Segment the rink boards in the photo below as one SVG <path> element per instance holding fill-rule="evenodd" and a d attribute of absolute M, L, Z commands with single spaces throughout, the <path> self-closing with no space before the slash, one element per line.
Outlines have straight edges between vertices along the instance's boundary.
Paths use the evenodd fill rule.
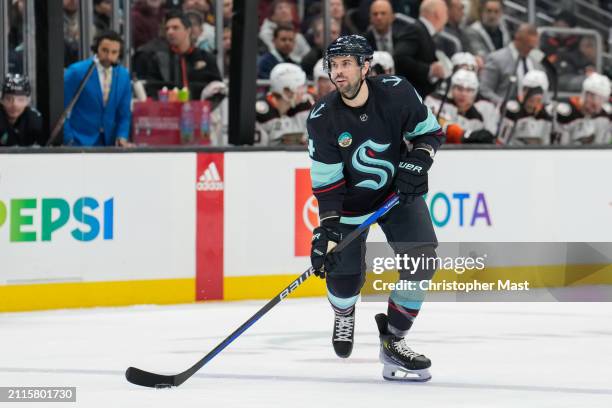
<path fill-rule="evenodd" d="M 254 152 L 174 153 L 0 154 L 0 311 L 12 311 L 113 305 L 182 303 L 200 300 L 264 299 L 275 295 L 309 265 L 310 231 L 316 223 L 317 207 L 310 191 L 308 155 L 304 152 L 262 151 Z M 612 170 L 609 150 L 531 150 L 485 151 L 440 151 L 430 175 L 430 191 L 426 198 L 440 242 L 608 242 L 612 228 L 612 189 L 607 179 Z M 309 279 L 294 295 L 315 296 L 324 294 L 323 280 Z M 523 261 L 496 267 L 529 275 L 531 266 Z M 609 272 L 591 275 L 581 283 L 612 283 Z M 369 241 L 383 241 L 380 229 L 373 227 Z M 553 268 L 561 267 L 553 262 L 537 267 Z M 551 285 L 564 285 L 563 279 Z"/>

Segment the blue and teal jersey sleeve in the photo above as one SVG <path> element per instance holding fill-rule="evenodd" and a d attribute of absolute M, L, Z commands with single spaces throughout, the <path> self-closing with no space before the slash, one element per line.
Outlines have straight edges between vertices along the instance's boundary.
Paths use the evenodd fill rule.
<path fill-rule="evenodd" d="M 421 143 L 427 143 L 437 150 L 444 141 L 444 133 L 436 118 L 429 107 L 423 103 L 422 99 L 415 89 L 408 83 L 405 90 L 406 100 L 401 112 L 403 123 L 402 130 L 404 139 L 416 144 Z"/>
<path fill-rule="evenodd" d="M 308 149 L 311 162 L 311 178 L 313 194 L 317 198 L 319 209 L 319 214 L 326 214 L 331 212 L 340 214 L 346 190 L 343 160 L 331 129 L 330 118 L 326 117 L 325 102 L 320 102 L 313 107 L 307 121 L 308 141 Z"/>

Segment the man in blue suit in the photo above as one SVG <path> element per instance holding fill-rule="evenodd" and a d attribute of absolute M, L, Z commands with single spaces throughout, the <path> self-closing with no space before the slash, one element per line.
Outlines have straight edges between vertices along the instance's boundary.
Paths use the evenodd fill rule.
<path fill-rule="evenodd" d="M 115 32 L 110 30 L 103 32 L 96 37 L 92 49 L 95 57 L 74 63 L 67 68 L 64 75 L 64 103 L 65 107 L 69 105 L 92 63 L 95 64 L 95 68 L 64 125 L 64 144 L 79 146 L 130 146 L 129 139 L 131 116 L 131 100 L 132 96 L 130 75 L 126 68 L 118 65 L 123 45 L 121 37 Z"/>

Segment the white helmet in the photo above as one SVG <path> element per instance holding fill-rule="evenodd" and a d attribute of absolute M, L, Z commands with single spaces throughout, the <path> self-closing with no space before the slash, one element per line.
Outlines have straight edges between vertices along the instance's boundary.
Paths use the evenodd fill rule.
<path fill-rule="evenodd" d="M 459 52 L 454 54 L 451 58 L 451 63 L 452 61 L 453 68 L 458 68 L 457 67 L 466 65 L 472 70 L 477 71 L 477 63 L 474 55 L 470 53 L 466 52 Z"/>
<path fill-rule="evenodd" d="M 319 78 L 329 78 L 328 74 L 324 71 L 323 66 L 323 59 L 319 59 L 314 66 L 313 71 L 313 78 L 316 82 Z"/>
<path fill-rule="evenodd" d="M 390 53 L 386 51 L 373 51 L 373 58 L 371 64 L 371 66 L 378 64 L 382 66 L 385 71 L 390 70 L 394 73 L 395 69 L 394 61 Z"/>
<path fill-rule="evenodd" d="M 610 96 L 611 90 L 610 81 L 608 77 L 597 73 L 591 73 L 583 82 L 582 88 L 583 92 L 590 92 L 597 95 L 602 96 L 606 102 Z"/>
<path fill-rule="evenodd" d="M 470 89 L 477 90 L 479 86 L 478 78 L 475 72 L 465 69 L 458 69 L 453 75 L 451 81 L 451 86 L 461 86 Z"/>
<path fill-rule="evenodd" d="M 549 88 L 549 82 L 546 73 L 540 70 L 529 70 L 522 80 L 522 88 L 542 88 L 543 92 L 547 92 Z"/>
<path fill-rule="evenodd" d="M 296 92 L 298 89 L 306 84 L 306 75 L 304 72 L 299 66 L 292 63 L 278 63 L 272 70 L 270 74 L 270 88 L 272 92 L 282 95 L 285 88 L 289 88 L 292 92 Z"/>

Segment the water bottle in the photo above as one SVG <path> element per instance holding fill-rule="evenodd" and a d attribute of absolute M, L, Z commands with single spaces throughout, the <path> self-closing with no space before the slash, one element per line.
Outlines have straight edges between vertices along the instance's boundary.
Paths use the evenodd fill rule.
<path fill-rule="evenodd" d="M 208 103 L 204 103 L 202 109 L 201 113 L 200 130 L 200 136 L 201 140 L 205 140 L 210 141 L 210 107 Z"/>
<path fill-rule="evenodd" d="M 181 144 L 189 143 L 193 142 L 194 132 L 194 113 L 190 103 L 183 103 L 181 108 L 180 123 L 180 128 Z"/>
<path fill-rule="evenodd" d="M 169 97 L 169 93 L 168 88 L 164 86 L 161 90 L 158 91 L 158 100 L 161 102 L 168 102 Z"/>

